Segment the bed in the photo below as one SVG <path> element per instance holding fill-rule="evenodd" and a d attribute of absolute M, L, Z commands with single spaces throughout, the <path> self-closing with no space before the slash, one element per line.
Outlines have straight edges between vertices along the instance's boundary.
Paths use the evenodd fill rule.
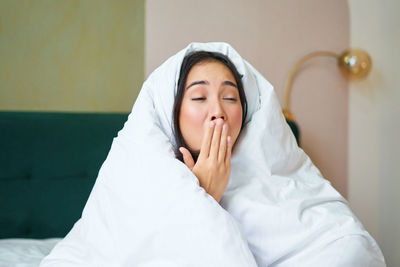
<path fill-rule="evenodd" d="M 58 241 L 66 235 L 80 216 L 94 183 L 101 165 L 105 159 L 110 148 L 113 138 L 122 127 L 128 115 L 124 113 L 70 113 L 48 112 L 4 112 L 0 113 L 0 266 L 38 266 L 42 258 L 48 254 Z"/>

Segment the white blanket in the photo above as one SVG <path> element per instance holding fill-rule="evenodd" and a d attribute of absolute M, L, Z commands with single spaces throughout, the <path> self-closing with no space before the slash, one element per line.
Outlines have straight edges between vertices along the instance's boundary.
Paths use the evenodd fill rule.
<path fill-rule="evenodd" d="M 0 267 L 37 267 L 45 256 L 48 255 L 55 245 L 61 240 L 60 238 L 40 239 L 34 239 L 14 238 L 12 239 L 0 239 Z"/>
<path fill-rule="evenodd" d="M 42 262 L 41 266 L 372 266 L 384 266 L 384 259 L 375 241 L 363 228 L 338 192 L 326 181 L 304 152 L 297 145 L 284 119 L 272 86 L 227 43 L 193 43 L 170 58 L 152 73 L 145 82 L 126 124 L 114 140 L 108 156 L 101 168 L 96 182 L 80 219 L 69 233 Z M 196 50 L 217 51 L 228 56 L 243 76 L 243 83 L 249 107 L 245 127 L 241 133 L 232 156 L 232 168 L 230 182 L 220 204 L 201 188 L 197 179 L 188 168 L 174 157 L 173 148 L 174 144 L 172 117 L 174 98 L 181 63 L 185 55 Z"/>

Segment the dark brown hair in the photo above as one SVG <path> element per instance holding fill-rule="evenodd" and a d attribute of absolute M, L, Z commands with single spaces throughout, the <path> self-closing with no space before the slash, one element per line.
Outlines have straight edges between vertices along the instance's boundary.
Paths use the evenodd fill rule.
<path fill-rule="evenodd" d="M 180 75 L 178 80 L 177 89 L 173 110 L 174 136 L 175 136 L 176 146 L 177 150 L 175 152 L 176 158 L 183 162 L 183 156 L 179 151 L 179 147 L 184 147 L 188 149 L 192 155 L 192 157 L 196 163 L 199 153 L 199 152 L 192 151 L 188 146 L 183 138 L 180 128 L 179 121 L 180 111 L 185 89 L 186 79 L 187 81 L 187 76 L 193 66 L 199 63 L 204 62 L 219 62 L 223 64 L 230 69 L 235 79 L 239 93 L 239 96 L 242 108 L 242 119 L 241 130 L 243 127 L 247 112 L 247 102 L 243 86 L 241 79 L 242 75 L 240 75 L 235 66 L 228 57 L 220 53 L 215 52 L 197 51 L 199 52 L 194 52 L 186 56 L 183 60 L 180 71 Z"/>

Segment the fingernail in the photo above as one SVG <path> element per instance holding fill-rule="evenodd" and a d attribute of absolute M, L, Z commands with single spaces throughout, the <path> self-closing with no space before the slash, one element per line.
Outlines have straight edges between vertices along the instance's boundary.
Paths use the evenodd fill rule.
<path fill-rule="evenodd" d="M 223 131 L 226 131 L 227 126 L 225 125 L 223 125 Z"/>
<path fill-rule="evenodd" d="M 183 155 L 183 150 L 181 146 L 179 149 L 179 150 Z"/>
<path fill-rule="evenodd" d="M 217 125 L 220 125 L 218 126 L 222 125 L 223 121 L 219 119 L 217 121 Z"/>
<path fill-rule="evenodd" d="M 212 120 L 209 125 L 211 129 L 214 125 L 214 122 Z"/>
<path fill-rule="evenodd" d="M 232 142 L 231 141 L 231 137 L 229 135 L 227 138 L 228 143 Z"/>

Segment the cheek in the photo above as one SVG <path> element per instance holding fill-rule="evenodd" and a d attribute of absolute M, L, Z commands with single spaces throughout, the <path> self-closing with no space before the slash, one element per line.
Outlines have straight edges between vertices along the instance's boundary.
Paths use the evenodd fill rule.
<path fill-rule="evenodd" d="M 196 150 L 200 149 L 202 136 L 204 130 L 205 118 L 207 117 L 207 113 L 203 110 L 198 107 L 194 107 L 193 105 L 189 105 L 182 103 L 179 120 L 180 127 L 182 135 L 185 141 L 191 148 Z"/>
<path fill-rule="evenodd" d="M 194 107 L 189 105 L 183 105 L 180 114 L 180 120 L 183 125 L 180 126 L 188 126 L 192 127 L 201 126 L 204 122 L 203 117 L 203 112 L 197 108 Z"/>
<path fill-rule="evenodd" d="M 230 121 L 231 133 L 233 139 L 234 137 L 234 141 L 235 141 L 240 132 L 242 121 L 242 109 L 243 108 L 239 107 L 231 110 L 229 115 Z"/>

